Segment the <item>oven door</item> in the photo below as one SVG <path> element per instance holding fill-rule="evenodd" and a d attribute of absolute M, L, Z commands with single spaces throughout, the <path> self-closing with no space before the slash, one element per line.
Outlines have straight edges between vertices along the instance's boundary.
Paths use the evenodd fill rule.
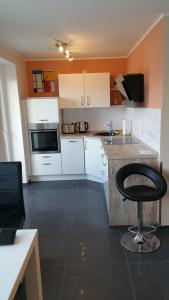
<path fill-rule="evenodd" d="M 60 141 L 58 129 L 51 129 L 49 130 L 31 130 L 29 131 L 30 147 L 31 153 L 56 153 L 60 152 Z"/>

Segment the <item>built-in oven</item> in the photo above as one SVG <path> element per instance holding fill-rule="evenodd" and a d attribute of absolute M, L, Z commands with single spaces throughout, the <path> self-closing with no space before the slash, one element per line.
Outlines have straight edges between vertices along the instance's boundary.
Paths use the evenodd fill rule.
<path fill-rule="evenodd" d="M 29 133 L 30 151 L 32 154 L 39 153 L 59 153 L 60 151 L 60 140 L 59 127 L 59 123 L 29 123 L 28 126 Z"/>

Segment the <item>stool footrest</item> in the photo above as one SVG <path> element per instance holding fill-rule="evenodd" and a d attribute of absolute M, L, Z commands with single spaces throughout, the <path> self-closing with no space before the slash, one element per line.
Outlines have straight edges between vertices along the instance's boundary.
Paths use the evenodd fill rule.
<path fill-rule="evenodd" d="M 156 231 L 156 227 L 155 226 L 151 226 L 145 225 L 146 226 L 142 226 L 141 231 L 142 234 L 150 234 Z M 128 228 L 129 232 L 134 233 L 132 234 L 136 234 L 139 233 L 138 228 L 137 226 L 132 226 Z"/>

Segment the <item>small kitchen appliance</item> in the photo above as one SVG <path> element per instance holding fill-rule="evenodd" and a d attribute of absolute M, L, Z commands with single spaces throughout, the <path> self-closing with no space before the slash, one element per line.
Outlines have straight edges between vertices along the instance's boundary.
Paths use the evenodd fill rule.
<path fill-rule="evenodd" d="M 83 133 L 87 131 L 89 126 L 88 127 L 88 122 L 84 121 L 80 121 L 79 123 L 78 121 L 79 131 L 81 133 Z"/>
<path fill-rule="evenodd" d="M 75 124 L 73 123 L 66 123 L 68 124 L 63 124 L 62 127 L 62 133 L 69 134 L 70 133 L 74 133 L 75 131 Z"/>

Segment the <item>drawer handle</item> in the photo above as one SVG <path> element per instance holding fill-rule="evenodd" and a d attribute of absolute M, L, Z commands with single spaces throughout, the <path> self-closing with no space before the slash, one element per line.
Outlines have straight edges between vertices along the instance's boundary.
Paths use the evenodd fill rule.
<path fill-rule="evenodd" d="M 41 165 L 51 165 L 51 163 L 44 163 Z"/>
<path fill-rule="evenodd" d="M 38 120 L 41 121 L 48 121 L 48 119 L 40 119 L 42 120 Z"/>
<path fill-rule="evenodd" d="M 101 154 L 102 162 L 102 163 L 105 167 L 107 165 L 105 161 L 104 163 L 104 160 L 105 154 Z"/>
<path fill-rule="evenodd" d="M 43 156 L 43 158 L 51 158 L 51 156 Z"/>
<path fill-rule="evenodd" d="M 77 142 L 79 141 L 70 140 L 69 142 L 72 143 Z"/>
<path fill-rule="evenodd" d="M 84 149 L 87 150 L 88 149 L 87 146 L 87 141 L 85 141 L 84 144 Z"/>

